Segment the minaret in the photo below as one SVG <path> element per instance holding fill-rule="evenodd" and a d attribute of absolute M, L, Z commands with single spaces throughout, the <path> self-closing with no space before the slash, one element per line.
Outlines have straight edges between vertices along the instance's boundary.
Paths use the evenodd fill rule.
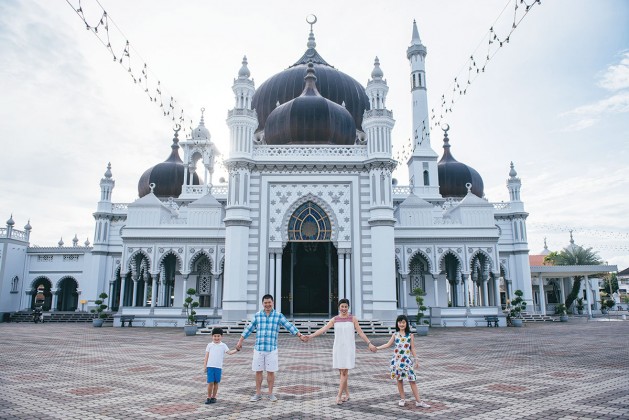
<path fill-rule="evenodd" d="M 507 185 L 509 192 L 510 197 L 510 201 L 515 202 L 515 201 L 519 202 L 521 201 L 520 196 L 521 180 L 517 176 L 517 172 L 515 171 L 513 162 L 511 162 L 510 165 L 509 179 L 507 181 Z"/>
<path fill-rule="evenodd" d="M 211 193 L 212 181 L 215 160 L 219 152 L 215 145 L 211 140 L 211 135 L 204 122 L 204 114 L 205 108 L 201 108 L 201 117 L 198 125 L 187 139 L 179 143 L 183 151 L 183 161 L 186 168 L 180 198 L 185 199 L 196 199 L 201 195 L 205 195 Z M 199 156 L 203 165 L 204 173 L 203 178 L 206 185 L 193 185 L 194 175 L 197 168 L 197 163 Z"/>
<path fill-rule="evenodd" d="M 247 298 L 248 264 L 243 262 L 242 257 L 248 255 L 250 228 L 252 221 L 251 216 L 250 199 L 251 169 L 249 163 L 252 156 L 254 133 L 258 123 L 255 111 L 252 107 L 252 98 L 255 92 L 254 83 L 250 76 L 250 72 L 247 66 L 247 60 L 245 56 L 232 88 L 235 96 L 235 107 L 228 112 L 227 124 L 230 130 L 230 150 L 229 157 L 225 162 L 229 175 L 227 203 L 225 209 L 225 255 L 224 278 L 229 279 L 224 285 L 223 296 L 223 320 L 234 321 L 246 318 L 247 314 Z"/>
<path fill-rule="evenodd" d="M 377 157 L 391 158 L 392 143 L 391 138 L 391 133 L 395 123 L 392 112 L 386 108 L 386 97 L 389 89 L 386 81 L 383 76 L 378 57 L 376 57 L 374 63 L 374 68 L 371 74 L 372 79 L 367 82 L 366 93 L 369 99 L 371 109 L 365 112 L 362 126 L 365 132 L 367 138 L 368 154 L 370 158 Z"/>
<path fill-rule="evenodd" d="M 108 163 L 106 171 L 100 182 L 101 195 L 97 207 L 97 211 L 93 214 L 96 224 L 94 239 L 94 244 L 104 244 L 108 237 L 109 226 L 113 217 L 112 201 L 111 201 L 113 189 L 115 185 L 115 182 L 112 178 L 111 163 Z"/>
<path fill-rule="evenodd" d="M 244 55 L 241 68 L 238 73 L 238 78 L 234 80 L 232 88 L 235 96 L 235 104 L 234 108 L 228 112 L 227 124 L 230 130 L 230 158 L 241 157 L 247 157 L 251 155 L 254 136 L 254 132 L 258 124 L 255 110 L 252 109 L 252 99 L 255 92 L 254 80 L 250 78 L 250 73 L 246 56 Z"/>
<path fill-rule="evenodd" d="M 512 213 L 511 221 L 514 234 L 514 241 L 521 243 L 527 243 L 526 221 L 528 214 L 524 209 L 524 204 L 521 200 L 520 195 L 521 181 L 516 172 L 512 161 L 510 165 L 509 177 L 507 181 L 507 187 L 509 191 L 510 199 L 509 212 Z"/>
<path fill-rule="evenodd" d="M 415 195 L 426 200 L 440 199 L 437 166 L 437 153 L 431 149 L 425 68 L 425 61 L 427 50 L 420 39 L 416 23 L 414 20 L 411 43 L 407 50 L 407 57 L 409 61 L 411 73 L 410 83 L 412 98 L 413 124 L 413 152 L 407 163 L 409 171 L 409 181 Z"/>

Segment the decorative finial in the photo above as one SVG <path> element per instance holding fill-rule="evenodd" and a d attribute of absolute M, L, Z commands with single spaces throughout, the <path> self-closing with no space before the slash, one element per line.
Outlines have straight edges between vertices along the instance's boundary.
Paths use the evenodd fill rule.
<path fill-rule="evenodd" d="M 179 140 L 178 138 L 178 134 L 181 129 L 181 125 L 177 123 L 175 125 L 173 129 L 174 133 L 173 143 L 171 146 L 172 149 L 177 149 L 179 148 L 178 144 Z"/>
<path fill-rule="evenodd" d="M 544 237 L 544 249 L 547 250 L 548 248 L 547 243 L 547 239 L 548 238 Z"/>
<path fill-rule="evenodd" d="M 574 245 L 573 232 L 572 228 L 570 231 L 569 229 L 570 237 L 570 244 L 573 245 Z"/>
<path fill-rule="evenodd" d="M 202 116 L 201 114 L 200 124 L 204 124 L 204 115 L 205 109 L 204 107 L 200 108 Z"/>
<path fill-rule="evenodd" d="M 377 80 L 381 80 L 383 77 L 383 73 L 380 67 L 380 62 L 378 57 L 376 55 L 374 62 L 374 68 L 372 71 L 371 75 L 372 79 Z"/>
<path fill-rule="evenodd" d="M 62 238 L 61 236 L 59 243 L 58 241 L 58 246 L 61 247 L 63 247 L 64 243 Z"/>
<path fill-rule="evenodd" d="M 32 230 L 32 226 L 30 224 L 30 218 L 27 223 L 24 227 L 25 230 L 28 231 Z"/>
<path fill-rule="evenodd" d="M 511 178 L 515 178 L 517 176 L 517 172 L 515 171 L 513 162 L 511 162 L 510 165 L 510 170 L 509 175 Z"/>
<path fill-rule="evenodd" d="M 86 238 L 86 241 L 84 243 L 85 247 L 89 247 L 90 245 L 90 243 L 89 238 Z"/>
<path fill-rule="evenodd" d="M 316 85 L 315 85 L 317 78 L 315 74 L 315 70 L 314 65 L 311 61 L 309 61 L 307 67 L 307 73 L 305 77 L 304 76 L 305 84 L 305 89 L 303 90 L 312 89 L 316 89 Z"/>
<path fill-rule="evenodd" d="M 77 234 L 75 234 L 75 236 L 72 241 L 74 247 L 77 247 L 78 246 L 78 242 L 79 240 Z"/>
<path fill-rule="evenodd" d="M 107 167 L 105 174 L 104 173 L 105 178 L 110 179 L 111 179 L 112 175 L 111 168 L 111 164 L 109 161 Z"/>
<path fill-rule="evenodd" d="M 154 190 L 154 189 L 156 186 L 156 184 L 154 183 L 150 183 L 149 185 L 150 189 L 150 193 L 153 194 Z"/>
<path fill-rule="evenodd" d="M 315 14 L 311 14 L 306 17 L 306 22 L 311 25 L 310 26 L 310 32 L 308 40 L 307 46 L 309 49 L 313 49 L 317 46 L 316 45 L 315 39 L 313 31 L 313 25 L 317 22 L 317 18 Z"/>
<path fill-rule="evenodd" d="M 470 194 L 471 192 L 472 184 L 468 182 L 468 183 L 465 184 L 465 186 L 467 189 L 467 193 Z"/>
<path fill-rule="evenodd" d="M 238 73 L 238 77 L 241 79 L 246 79 L 250 77 L 250 72 L 248 68 L 248 63 L 246 55 L 244 57 L 243 55 L 242 66 Z"/>
<path fill-rule="evenodd" d="M 14 226 L 15 223 L 12 217 L 12 215 L 11 213 L 10 219 L 6 222 L 7 226 Z"/>

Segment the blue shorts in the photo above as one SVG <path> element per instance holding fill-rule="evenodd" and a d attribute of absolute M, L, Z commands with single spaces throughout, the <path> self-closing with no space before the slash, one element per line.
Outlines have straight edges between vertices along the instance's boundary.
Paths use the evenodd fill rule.
<path fill-rule="evenodd" d="M 222 374 L 222 369 L 220 368 L 211 367 L 207 367 L 207 383 L 220 383 Z"/>

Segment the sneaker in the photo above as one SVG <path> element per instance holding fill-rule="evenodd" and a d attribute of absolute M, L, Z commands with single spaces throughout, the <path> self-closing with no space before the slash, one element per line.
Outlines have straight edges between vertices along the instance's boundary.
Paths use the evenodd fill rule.
<path fill-rule="evenodd" d="M 400 401 L 399 399 L 398 405 L 401 406 L 405 406 L 405 401 L 406 400 L 402 399 Z"/>
<path fill-rule="evenodd" d="M 210 399 L 210 404 L 216 403 L 217 401 L 217 399 L 213 397 L 213 398 Z"/>
<path fill-rule="evenodd" d="M 278 399 L 274 394 L 270 394 L 268 397 L 269 401 L 274 402 L 278 401 Z"/>
<path fill-rule="evenodd" d="M 211 398 L 207 398 L 205 402 L 205 404 L 211 404 Z"/>
<path fill-rule="evenodd" d="M 430 408 L 431 406 L 423 401 L 416 401 L 415 406 L 418 407 L 426 408 Z"/>
<path fill-rule="evenodd" d="M 250 399 L 251 402 L 255 402 L 260 400 L 262 399 L 262 395 L 260 394 L 254 394 Z"/>

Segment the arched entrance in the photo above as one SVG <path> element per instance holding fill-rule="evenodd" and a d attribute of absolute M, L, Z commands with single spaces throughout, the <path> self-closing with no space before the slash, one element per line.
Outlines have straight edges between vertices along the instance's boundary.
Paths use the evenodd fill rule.
<path fill-rule="evenodd" d="M 66 277 L 59 282 L 57 290 L 57 306 L 56 310 L 61 311 L 75 311 L 78 306 L 78 285 L 75 279 L 70 277 Z"/>
<path fill-rule="evenodd" d="M 52 299 L 52 294 L 51 292 L 52 284 L 49 279 L 45 277 L 35 279 L 32 283 L 31 288 L 31 299 L 30 308 L 35 310 L 35 298 L 37 294 L 37 290 L 39 286 L 43 286 L 44 290 L 43 292 L 45 299 L 42 308 L 43 311 L 48 311 L 51 309 Z"/>
<path fill-rule="evenodd" d="M 282 287 L 281 291 L 282 305 L 282 311 L 289 316 L 298 317 L 303 316 L 328 317 L 337 313 L 338 291 L 338 257 L 337 250 L 331 240 L 331 222 L 324 210 L 312 201 L 307 201 L 295 210 L 288 223 L 288 243 L 284 249 L 282 259 Z"/>

